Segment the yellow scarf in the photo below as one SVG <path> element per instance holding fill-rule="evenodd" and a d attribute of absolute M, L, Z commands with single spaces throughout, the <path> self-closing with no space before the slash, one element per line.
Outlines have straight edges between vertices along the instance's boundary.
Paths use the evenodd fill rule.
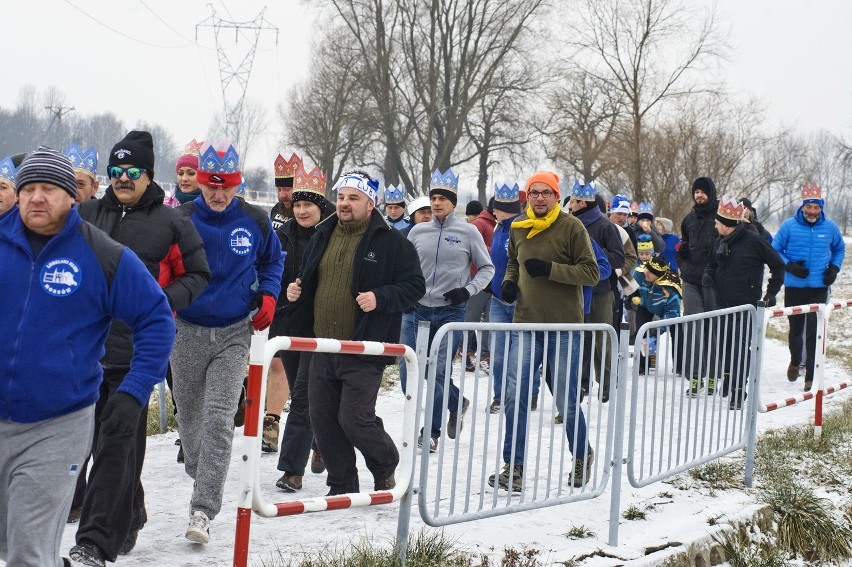
<path fill-rule="evenodd" d="M 531 206 L 528 207 L 526 211 L 527 218 L 522 220 L 516 220 L 511 223 L 511 227 L 516 228 L 531 228 L 526 238 L 529 239 L 533 238 L 534 236 L 550 227 L 557 218 L 561 210 L 558 204 L 549 211 L 545 217 L 536 217 Z"/>

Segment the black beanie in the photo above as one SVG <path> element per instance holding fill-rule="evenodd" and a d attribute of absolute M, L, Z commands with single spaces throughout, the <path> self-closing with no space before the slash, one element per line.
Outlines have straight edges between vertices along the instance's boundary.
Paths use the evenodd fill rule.
<path fill-rule="evenodd" d="M 477 200 L 473 200 L 467 203 L 465 211 L 465 215 L 473 215 L 475 216 L 480 214 L 484 209 L 482 204 Z"/>
<path fill-rule="evenodd" d="M 652 273 L 658 277 L 662 277 L 668 269 L 668 263 L 664 257 L 659 255 L 656 255 L 646 262 L 645 266 L 645 270 Z"/>
<path fill-rule="evenodd" d="M 452 203 L 454 207 L 457 205 L 457 192 L 444 188 L 432 188 L 429 192 L 429 197 L 432 197 L 434 195 L 441 195 L 448 199 Z"/>
<path fill-rule="evenodd" d="M 698 188 L 708 196 L 708 201 L 712 202 L 716 200 L 716 188 L 713 180 L 709 177 L 699 177 L 692 183 L 692 193 Z"/>
<path fill-rule="evenodd" d="M 16 177 L 16 193 L 29 183 L 49 183 L 57 186 L 69 193 L 72 197 L 76 198 L 77 184 L 71 163 L 65 155 L 51 148 L 41 145 L 37 150 L 28 154 L 17 170 Z"/>
<path fill-rule="evenodd" d="M 145 169 L 149 172 L 149 177 L 153 180 L 155 162 L 152 135 L 146 131 L 134 131 L 130 132 L 111 149 L 109 157 L 108 166 L 127 164 Z"/>

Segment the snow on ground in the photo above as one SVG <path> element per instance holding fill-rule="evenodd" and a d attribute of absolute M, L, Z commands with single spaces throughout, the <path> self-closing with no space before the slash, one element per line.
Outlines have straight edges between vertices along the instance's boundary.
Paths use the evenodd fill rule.
<path fill-rule="evenodd" d="M 646 547 L 700 539 L 718 528 L 708 525 L 708 517 L 736 518 L 755 508 L 755 501 L 749 490 L 714 491 L 696 486 L 685 474 L 677 483 L 658 483 L 637 490 L 629 485 L 625 473 L 622 479 L 621 511 L 633 504 L 643 508 L 656 503 L 645 521 L 628 521 L 621 518 L 619 546 L 607 547 L 611 485 L 596 499 L 444 527 L 446 535 L 471 552 L 489 554 L 492 560 L 501 557 L 504 547 L 539 549 L 543 561 L 554 563 L 601 550 L 611 557 L 594 557 L 581 562 L 585 566 L 619 565 L 632 560 L 640 564 Z M 175 461 L 177 432 L 150 437 L 143 476 L 149 520 L 131 554 L 119 558 L 118 564 L 125 566 L 167 566 L 230 565 L 232 561 L 242 429 L 237 429 L 222 511 L 211 525 L 211 544 L 202 547 L 184 539 L 192 481 Z M 388 546 L 395 536 L 399 504 L 310 514 L 283 518 L 252 518 L 250 552 L 253 566 L 266 565 L 281 551 L 285 557 L 299 558 L 301 553 L 330 546 L 342 549 L 367 537 L 379 544 Z M 784 375 L 789 358 L 785 343 L 768 340 L 765 346 L 762 397 L 764 402 L 799 394 L 802 382 L 790 384 Z M 812 422 L 815 404 L 811 401 L 758 416 L 758 431 Z M 401 445 L 403 396 L 397 388 L 381 392 L 377 410 L 397 444 Z M 260 481 L 264 496 L 273 503 L 292 499 L 273 486 L 279 475 L 276 453 L 262 455 Z M 326 494 L 325 475 L 312 475 L 308 470 L 300 498 L 316 497 Z M 468 413 L 465 428 L 488 418 L 484 399 Z M 584 526 L 596 534 L 592 538 L 573 540 L 566 535 L 572 526 Z M 850 396 L 848 389 L 825 398 L 825 407 L 828 412 Z M 362 491 L 372 491 L 372 479 L 358 456 Z M 828 363 L 832 383 L 849 377 L 849 370 Z M 411 517 L 411 534 L 425 528 L 415 501 Z M 75 524 L 65 529 L 61 550 L 66 553 L 74 543 Z M 550 398 L 544 399 L 539 413 L 550 419 Z M 597 463 L 598 476 L 604 463 Z"/>

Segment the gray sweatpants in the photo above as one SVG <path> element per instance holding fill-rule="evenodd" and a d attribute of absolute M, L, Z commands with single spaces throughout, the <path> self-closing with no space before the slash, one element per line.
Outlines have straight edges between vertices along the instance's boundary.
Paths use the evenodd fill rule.
<path fill-rule="evenodd" d="M 195 480 L 190 513 L 201 510 L 212 520 L 220 511 L 226 477 L 230 461 L 234 427 L 233 419 L 237 408 L 240 391 L 247 369 L 251 329 L 249 319 L 224 327 L 204 327 L 191 324 L 176 318 L 177 335 L 171 358 L 173 381 L 173 394 L 180 409 L 177 418 L 187 474 Z"/>
<path fill-rule="evenodd" d="M 83 463 L 90 453 L 94 427 L 94 405 L 66 415 L 34 423 L 22 423 L 0 420 L 0 528 L 0 560 L 5 560 L 9 566 L 32 567 L 63 566 L 59 550 L 77 479 Z"/>

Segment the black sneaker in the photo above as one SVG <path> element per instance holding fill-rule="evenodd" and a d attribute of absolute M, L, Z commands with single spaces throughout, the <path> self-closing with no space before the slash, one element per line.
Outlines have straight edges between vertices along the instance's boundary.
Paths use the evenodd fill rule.
<path fill-rule="evenodd" d="M 395 475 L 392 473 L 390 477 L 382 481 L 378 481 L 374 483 L 374 490 L 377 491 L 387 490 L 391 490 L 396 487 L 395 479 Z"/>
<path fill-rule="evenodd" d="M 70 509 L 68 518 L 66 522 L 72 524 L 78 522 L 81 516 L 82 510 L 82 503 L 78 506 L 74 506 Z"/>
<path fill-rule="evenodd" d="M 119 550 L 119 555 L 125 555 L 129 553 L 135 547 L 140 529 L 131 529 L 122 545 Z"/>
<path fill-rule="evenodd" d="M 736 388 L 731 390 L 731 393 L 729 401 L 729 410 L 739 410 L 742 408 L 744 400 L 746 399 L 747 395 L 741 388 Z"/>
<path fill-rule="evenodd" d="M 429 453 L 436 453 L 438 449 L 438 439 L 430 436 L 429 447 Z M 422 434 L 418 437 L 417 444 L 418 448 L 422 448 L 423 444 L 423 438 Z"/>
<path fill-rule="evenodd" d="M 100 567 L 105 567 L 105 556 L 96 545 L 89 543 L 82 543 L 72 547 L 69 553 L 71 560 L 81 565 Z"/>
<path fill-rule="evenodd" d="M 461 411 L 461 415 L 459 418 L 459 412 L 450 412 L 447 425 L 447 436 L 451 439 L 455 439 L 457 434 L 462 430 L 463 422 L 463 417 L 468 410 L 470 405 L 470 400 L 463 398 Z"/>

